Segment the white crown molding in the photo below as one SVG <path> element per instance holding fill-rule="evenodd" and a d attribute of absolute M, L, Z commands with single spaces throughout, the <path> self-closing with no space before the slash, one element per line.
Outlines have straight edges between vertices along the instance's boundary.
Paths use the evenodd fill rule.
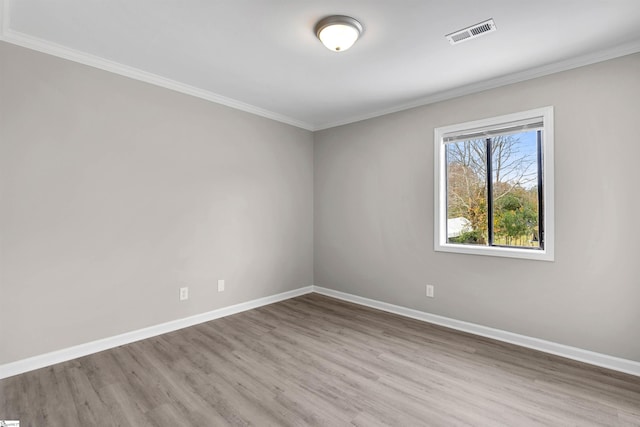
<path fill-rule="evenodd" d="M 311 285 L 290 291 L 245 302 L 184 318 L 94 341 L 36 356 L 0 365 L 0 379 L 9 377 L 55 364 L 67 361 L 163 334 L 242 312 L 309 293 L 314 289 Z"/>
<path fill-rule="evenodd" d="M 640 362 L 616 357 L 527 336 L 441 316 L 354 295 L 318 286 L 313 286 L 313 292 L 361 305 L 400 315 L 406 317 L 497 340 L 559 356 L 574 360 L 640 377 Z"/>
<path fill-rule="evenodd" d="M 431 104 L 438 102 L 548 75 L 635 53 L 640 52 L 640 40 L 624 44 L 604 50 L 492 79 L 459 87 L 427 96 L 411 102 L 398 105 L 366 114 L 351 116 L 341 120 L 322 124 L 309 123 L 211 92 L 148 72 L 79 51 L 19 32 L 10 29 L 10 8 L 11 0 L 0 0 L 0 40 L 124 76 L 189 95 L 310 131 L 318 131 L 349 124 Z"/>
<path fill-rule="evenodd" d="M 312 131 L 314 126 L 307 123 L 230 98 L 193 86 L 132 67 L 79 51 L 44 40 L 11 30 L 4 29 L 2 39 L 9 43 L 93 67 L 161 87 L 209 101 L 218 104 L 293 126 L 307 130 Z"/>
<path fill-rule="evenodd" d="M 23 47 L 86 65 L 178 92 L 196 97 L 215 103 L 310 131 L 314 130 L 313 126 L 308 123 L 267 110 L 193 86 L 132 67 L 76 50 L 39 38 L 11 30 L 9 25 L 10 15 L 10 1 L 0 0 L 0 40 Z"/>
<path fill-rule="evenodd" d="M 638 40 L 608 49 L 580 56 L 551 64 L 542 66 L 484 81 L 459 87 L 427 96 L 414 101 L 363 115 L 355 116 L 334 122 L 330 122 L 313 127 L 312 131 L 319 131 L 353 123 L 436 103 L 459 97 L 476 93 L 557 73 L 640 52 L 640 40 Z"/>

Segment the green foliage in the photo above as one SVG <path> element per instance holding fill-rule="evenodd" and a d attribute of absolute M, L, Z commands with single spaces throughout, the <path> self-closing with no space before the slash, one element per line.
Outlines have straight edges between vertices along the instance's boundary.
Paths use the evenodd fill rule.
<path fill-rule="evenodd" d="M 484 244 L 486 241 L 483 230 L 475 229 L 477 230 L 467 231 L 462 233 L 458 236 L 454 238 L 449 239 L 451 243 L 470 244 Z"/>
<path fill-rule="evenodd" d="M 508 245 L 528 246 L 530 241 L 536 233 L 538 218 L 537 195 L 537 188 L 527 191 L 519 187 L 515 187 L 511 192 L 497 200 L 494 209 L 494 236 L 500 240 L 504 239 L 505 243 Z"/>
<path fill-rule="evenodd" d="M 531 246 L 535 242 L 538 230 L 538 191 L 535 185 L 527 188 L 523 186 L 531 183 L 535 176 L 529 175 L 529 167 L 535 162 L 535 158 L 519 151 L 519 139 L 513 135 L 503 135 L 492 138 L 492 164 L 493 232 L 493 243 L 514 246 Z M 469 221 L 471 230 L 450 239 L 451 243 L 486 244 L 488 237 L 486 142 L 482 140 L 470 140 L 448 144 L 447 149 L 447 218 L 463 217 Z"/>

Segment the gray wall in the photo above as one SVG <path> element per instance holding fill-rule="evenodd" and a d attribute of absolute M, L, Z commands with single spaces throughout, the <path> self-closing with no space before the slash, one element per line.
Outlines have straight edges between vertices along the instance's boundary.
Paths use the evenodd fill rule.
<path fill-rule="evenodd" d="M 0 42 L 0 364 L 269 295 L 313 284 L 313 135 L 309 132 L 174 92 Z M 190 286 L 190 300 L 178 302 L 178 287 Z M 216 279 L 226 279 L 226 292 L 217 294 Z"/>
<path fill-rule="evenodd" d="M 635 55 L 316 133 L 314 146 L 315 184 L 315 284 L 329 288 L 466 321 L 620 357 L 640 361 L 640 255 L 637 236 L 640 225 L 638 121 L 640 117 L 640 55 Z M 555 106 L 555 186 L 556 262 L 548 262 L 433 252 L 433 131 L 435 127 L 547 106 Z M 434 284 L 436 299 L 425 298 L 425 284 Z"/>
<path fill-rule="evenodd" d="M 640 156 L 636 124 L 640 110 L 640 54 L 313 134 L 208 102 L 0 42 L 0 364 L 313 284 L 543 339 L 640 361 L 640 259 L 634 234 L 639 222 L 637 160 Z M 552 263 L 433 252 L 433 128 L 553 104 L 556 117 L 556 261 Z M 424 284 L 436 284 L 436 299 L 424 298 Z M 189 301 L 178 302 L 178 287 L 190 286 Z M 227 291 L 216 293 L 216 279 L 227 280 Z"/>

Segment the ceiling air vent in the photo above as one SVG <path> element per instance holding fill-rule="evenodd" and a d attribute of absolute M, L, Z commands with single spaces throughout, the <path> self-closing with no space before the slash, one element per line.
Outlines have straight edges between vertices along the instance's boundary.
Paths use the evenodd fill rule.
<path fill-rule="evenodd" d="M 445 36 L 449 41 L 452 45 L 460 43 L 480 36 L 496 30 L 496 26 L 492 18 L 488 20 L 480 23 L 466 28 L 452 33 Z"/>

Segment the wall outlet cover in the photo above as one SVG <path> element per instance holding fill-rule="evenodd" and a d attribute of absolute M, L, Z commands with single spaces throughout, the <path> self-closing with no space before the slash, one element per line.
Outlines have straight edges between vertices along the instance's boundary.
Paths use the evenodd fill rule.
<path fill-rule="evenodd" d="M 432 298 L 434 298 L 434 286 L 432 285 L 426 285 L 426 296 Z"/>

